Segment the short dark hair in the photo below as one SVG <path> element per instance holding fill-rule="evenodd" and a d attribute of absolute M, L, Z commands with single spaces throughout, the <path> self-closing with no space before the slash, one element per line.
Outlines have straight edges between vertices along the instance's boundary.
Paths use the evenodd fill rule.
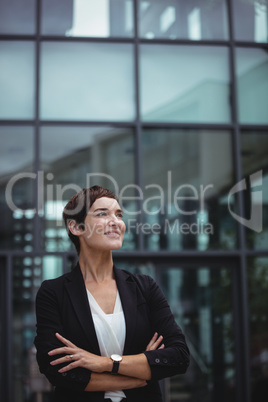
<path fill-rule="evenodd" d="M 96 200 L 103 197 L 112 198 L 119 202 L 119 200 L 115 193 L 110 190 L 97 185 L 96 185 L 89 188 L 85 188 L 71 198 L 64 208 L 63 213 L 63 218 L 68 235 L 70 239 L 75 246 L 76 250 L 79 256 L 80 250 L 80 242 L 79 237 L 71 233 L 68 225 L 70 220 L 74 220 L 78 225 L 83 225 L 88 212 L 91 207 Z"/>

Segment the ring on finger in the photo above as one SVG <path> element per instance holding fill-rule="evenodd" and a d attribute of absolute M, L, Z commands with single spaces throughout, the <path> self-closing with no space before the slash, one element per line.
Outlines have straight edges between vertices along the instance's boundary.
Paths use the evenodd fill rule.
<path fill-rule="evenodd" d="M 72 361 L 73 358 L 73 355 L 71 355 L 73 354 L 69 355 L 69 357 Z"/>

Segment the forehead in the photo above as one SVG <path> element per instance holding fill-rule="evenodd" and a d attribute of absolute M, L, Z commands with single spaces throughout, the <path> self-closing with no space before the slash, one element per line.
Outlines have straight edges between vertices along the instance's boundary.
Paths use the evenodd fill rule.
<path fill-rule="evenodd" d="M 114 198 L 102 197 L 101 197 L 94 202 L 90 209 L 90 211 L 93 211 L 99 208 L 106 208 L 110 210 L 114 210 L 121 209 L 119 204 L 118 203 Z"/>

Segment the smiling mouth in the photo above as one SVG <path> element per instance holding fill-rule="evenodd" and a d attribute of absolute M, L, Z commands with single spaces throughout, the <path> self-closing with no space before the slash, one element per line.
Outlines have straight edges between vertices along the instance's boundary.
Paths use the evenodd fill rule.
<path fill-rule="evenodd" d="M 120 236 L 120 232 L 106 232 L 105 235 L 110 236 Z"/>

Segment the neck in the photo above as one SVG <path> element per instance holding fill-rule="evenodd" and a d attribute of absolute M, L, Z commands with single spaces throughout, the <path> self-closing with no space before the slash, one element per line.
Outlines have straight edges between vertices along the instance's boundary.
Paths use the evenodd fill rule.
<path fill-rule="evenodd" d="M 95 250 L 86 250 L 86 253 L 81 249 L 79 257 L 79 262 L 83 277 L 85 282 L 89 281 L 100 282 L 113 277 L 113 264 L 112 253 L 110 250 L 106 252 Z"/>

